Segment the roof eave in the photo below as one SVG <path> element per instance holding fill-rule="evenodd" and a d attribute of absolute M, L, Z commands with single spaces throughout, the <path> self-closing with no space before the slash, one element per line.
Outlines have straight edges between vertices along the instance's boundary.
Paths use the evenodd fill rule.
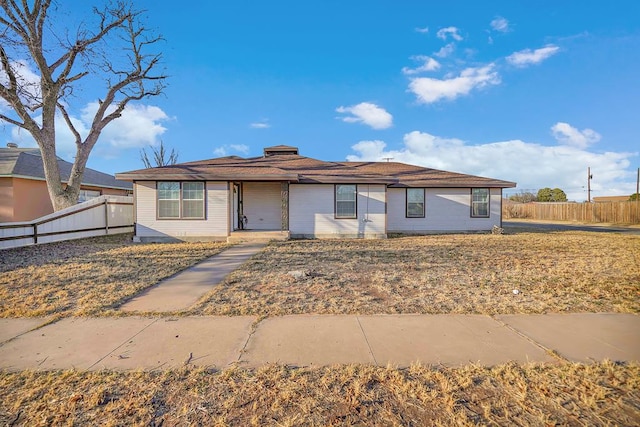
<path fill-rule="evenodd" d="M 126 187 L 119 185 L 98 184 L 96 183 L 82 181 L 81 186 L 87 187 L 104 188 L 108 189 L 127 190 L 131 190 L 131 187 Z M 13 178 L 44 182 L 46 182 L 46 178 L 16 174 L 0 174 L 0 178 Z M 68 184 L 68 180 L 61 179 L 62 184 Z"/>
<path fill-rule="evenodd" d="M 199 174 L 195 173 L 181 174 L 165 174 L 143 173 L 116 173 L 116 179 L 124 181 L 213 181 L 285 181 L 298 182 L 299 178 L 298 174 L 266 175 L 229 175 L 211 174 L 203 173 Z"/>
<path fill-rule="evenodd" d="M 414 182 L 401 181 L 389 186 L 391 188 L 444 188 L 513 188 L 517 186 L 517 184 L 513 182 L 505 182 L 507 181 L 480 183 L 476 182 L 472 183 L 439 181 L 435 182 L 414 181 Z"/>
<path fill-rule="evenodd" d="M 390 178 L 370 177 L 344 176 L 333 176 L 329 175 L 325 176 L 307 176 L 303 175 L 300 179 L 300 183 L 319 184 L 339 184 L 343 183 L 348 184 L 373 184 L 388 185 L 397 183 L 397 179 Z"/>

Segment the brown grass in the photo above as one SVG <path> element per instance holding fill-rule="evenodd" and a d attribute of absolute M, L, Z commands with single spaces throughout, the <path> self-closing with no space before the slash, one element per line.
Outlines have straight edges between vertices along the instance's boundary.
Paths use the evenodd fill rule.
<path fill-rule="evenodd" d="M 273 243 L 229 276 L 187 314 L 257 315 L 262 316 L 307 313 L 329 314 L 426 313 L 469 313 L 492 314 L 562 312 L 640 312 L 640 236 L 605 233 L 571 232 L 536 233 L 522 230 L 507 235 L 447 235 L 397 238 L 384 240 L 313 240 Z M 114 308 L 143 289 L 223 249 L 227 245 L 219 243 L 131 244 L 128 235 L 67 242 L 0 251 L 0 317 L 52 315 L 94 315 L 115 314 Z M 298 281 L 287 273 L 293 270 L 305 270 L 310 276 Z"/>
<path fill-rule="evenodd" d="M 40 372 L 0 373 L 0 425 L 202 425 L 237 426 L 386 425 L 409 426 L 436 425 L 567 425 L 572 426 L 637 425 L 640 421 L 640 366 L 636 364 L 618 364 L 604 362 L 595 364 L 525 365 L 508 364 L 489 368 L 477 366 L 450 368 L 416 366 L 406 369 L 353 365 L 322 368 L 290 368 L 272 365 L 254 371 L 232 368 L 216 373 L 192 369 L 163 372 Z"/>
<path fill-rule="evenodd" d="M 502 235 L 446 235 L 398 238 L 383 240 L 314 240 L 273 243 L 226 279 L 222 284 L 205 297 L 194 312 L 203 314 L 258 315 L 262 316 L 305 313 L 347 314 L 404 313 L 477 313 L 486 314 L 568 312 L 640 312 L 640 236 L 572 231 L 547 233 L 520 232 Z M 305 270 L 310 276 L 298 281 L 287 273 L 293 270 Z M 514 296 L 513 289 L 518 289 L 520 293 Z"/>
<path fill-rule="evenodd" d="M 63 242 L 0 251 L 0 317 L 63 315 L 92 315 L 111 309 L 142 290 L 183 269 L 221 251 L 227 244 L 218 243 L 133 244 L 130 234 Z"/>

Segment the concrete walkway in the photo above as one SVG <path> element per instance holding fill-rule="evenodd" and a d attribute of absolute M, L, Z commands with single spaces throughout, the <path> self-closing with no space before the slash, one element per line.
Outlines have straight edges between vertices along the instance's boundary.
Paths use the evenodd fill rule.
<path fill-rule="evenodd" d="M 248 242 L 239 244 L 223 251 L 161 282 L 136 296 L 121 306 L 121 310 L 129 312 L 172 312 L 187 309 L 213 288 L 229 274 L 262 249 L 267 243 Z"/>
<path fill-rule="evenodd" d="M 152 370 L 178 367 L 186 364 L 219 369 L 234 364 L 244 367 L 255 367 L 270 363 L 276 363 L 298 366 L 316 366 L 340 363 L 359 363 L 405 367 L 414 362 L 455 366 L 477 363 L 489 366 L 510 361 L 559 363 L 563 359 L 578 362 L 591 362 L 606 359 L 617 361 L 640 361 L 640 316 L 632 314 L 580 314 L 514 315 L 489 316 L 477 315 L 304 315 L 273 317 L 258 322 L 256 317 L 189 317 L 167 318 L 128 317 L 114 318 L 69 318 L 35 329 L 37 323 L 45 319 L 0 319 L 0 368 L 10 370 L 33 369 L 41 370 L 74 368 L 83 370 L 112 369 L 118 370 L 139 369 Z M 553 357 L 551 351 L 556 352 L 561 358 Z"/>

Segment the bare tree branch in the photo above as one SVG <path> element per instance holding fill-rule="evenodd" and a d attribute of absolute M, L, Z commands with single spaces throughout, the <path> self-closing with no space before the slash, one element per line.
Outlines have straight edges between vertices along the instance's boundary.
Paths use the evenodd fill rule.
<path fill-rule="evenodd" d="M 82 144 L 82 138 L 76 128 L 73 124 L 67 111 L 63 104 L 59 103 L 58 102 L 57 106 L 61 113 L 68 127 L 74 136 L 76 145 L 79 146 Z"/>
<path fill-rule="evenodd" d="M 94 36 L 85 40 L 77 40 L 71 48 L 49 67 L 50 72 L 52 73 L 61 65 L 66 62 L 65 68 L 61 73 L 58 79 L 59 82 L 64 81 L 66 76 L 69 74 L 75 62 L 75 60 L 78 54 L 85 51 L 88 47 L 100 41 L 112 30 L 120 26 L 124 22 L 132 16 L 130 11 L 127 14 L 123 14 L 116 20 L 105 26 L 104 23 L 105 15 L 102 15 L 101 26 L 101 30 Z"/>
<path fill-rule="evenodd" d="M 140 12 L 132 8 L 133 0 L 94 0 L 110 2 L 102 9 L 92 8 L 98 19 L 93 31 L 81 25 L 77 29 L 75 38 L 60 37 L 55 34 L 56 24 L 49 15 L 58 8 L 52 6 L 52 0 L 0 0 L 0 63 L 7 80 L 0 84 L 0 97 L 9 103 L 13 113 L 0 113 L 0 120 L 27 130 L 35 139 L 42 152 L 44 169 L 50 196 L 55 209 L 60 209 L 75 203 L 88 158 L 103 129 L 113 121 L 120 117 L 129 103 L 161 94 L 165 87 L 166 74 L 158 71 L 162 57 L 160 53 L 150 52 L 163 38 L 152 34 L 140 21 Z M 73 123 L 71 105 L 68 100 L 85 76 L 91 75 L 103 79 L 107 84 L 106 91 L 91 121 L 91 128 L 84 139 Z M 56 157 L 55 121 L 60 115 L 74 136 L 77 149 L 70 177 L 66 186 L 62 185 Z M 29 67 L 34 66 L 39 78 L 38 83 L 21 72 L 20 66 Z M 57 52 L 53 60 L 47 61 L 47 55 Z"/>
<path fill-rule="evenodd" d="M 143 163 L 145 168 L 159 167 L 176 164 L 178 160 L 178 153 L 172 148 L 168 158 L 166 157 L 167 153 L 163 142 L 161 139 L 159 149 L 152 146 L 150 147 L 152 151 L 155 167 L 151 162 L 146 151 L 146 149 L 142 149 L 140 152 L 141 159 Z"/>
<path fill-rule="evenodd" d="M 34 3 L 34 10 L 40 11 L 37 21 L 36 28 L 38 34 L 42 34 L 48 10 L 50 6 L 51 0 L 45 0 L 43 5 L 41 2 L 42 1 L 38 0 Z"/>
<path fill-rule="evenodd" d="M 23 128 L 25 128 L 25 124 L 23 123 L 10 118 L 9 117 L 5 115 L 0 113 L 0 121 L 5 121 L 16 126 Z"/>
<path fill-rule="evenodd" d="M 0 84 L 0 96 L 8 102 L 23 122 L 19 122 L 10 118 L 3 114 L 0 117 L 3 120 L 32 132 L 32 133 L 37 131 L 38 127 L 34 120 L 30 116 L 20 99 L 18 91 L 19 91 L 19 87 L 17 77 L 13 70 L 8 56 L 4 48 L 0 44 L 0 62 L 4 71 L 8 78 L 9 82 L 9 87 Z"/>

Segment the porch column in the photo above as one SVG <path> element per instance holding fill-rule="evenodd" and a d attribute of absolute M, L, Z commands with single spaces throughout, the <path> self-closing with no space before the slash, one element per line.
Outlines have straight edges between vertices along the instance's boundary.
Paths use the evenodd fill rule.
<path fill-rule="evenodd" d="M 289 182 L 282 182 L 281 185 L 281 231 L 288 231 L 289 229 Z"/>

